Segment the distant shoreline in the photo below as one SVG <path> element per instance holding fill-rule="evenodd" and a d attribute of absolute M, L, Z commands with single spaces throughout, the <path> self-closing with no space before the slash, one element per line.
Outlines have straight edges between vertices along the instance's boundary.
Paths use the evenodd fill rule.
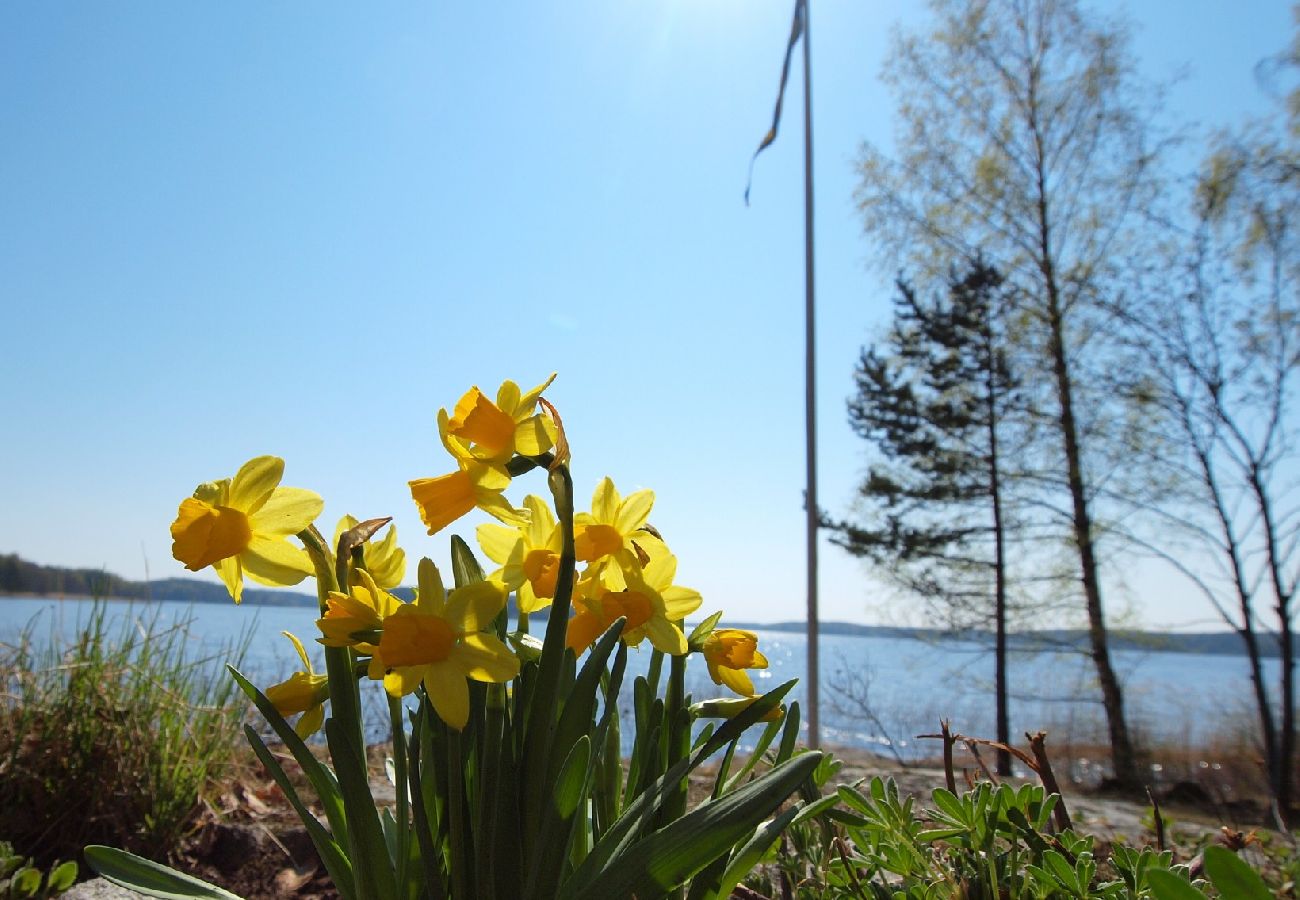
<path fill-rule="evenodd" d="M 1111 632 L 1112 649 L 1167 653 L 1190 653 L 1229 656 L 1245 656 L 1241 638 L 1234 632 L 1174 632 L 1119 630 Z M 819 622 L 819 631 L 822 636 L 897 639 L 939 643 L 958 641 L 968 643 L 992 643 L 992 634 L 978 631 L 956 632 L 932 628 L 868 625 L 838 621 Z M 114 602 L 142 603 L 146 602 L 232 604 L 224 586 L 191 579 L 170 579 L 151 583 L 150 595 L 104 595 L 102 599 Z M 1010 650 L 1016 652 L 1086 651 L 1087 632 L 1081 629 L 1051 629 L 1010 634 Z M 297 592 L 245 589 L 244 607 L 280 606 L 317 609 L 317 600 L 314 595 Z M 727 627 L 778 633 L 804 634 L 807 626 L 801 620 L 771 623 L 751 622 L 728 622 Z M 62 601 L 83 601 L 96 599 L 86 594 L 5 591 L 0 594 L 0 604 L 11 599 Z M 1279 657 L 1277 643 L 1264 636 L 1264 658 Z M 410 600 L 410 588 L 398 588 L 396 594 Z M 545 613 L 533 615 L 534 621 L 545 620 Z M 185 586 L 183 591 L 166 590 L 179 584 Z"/>

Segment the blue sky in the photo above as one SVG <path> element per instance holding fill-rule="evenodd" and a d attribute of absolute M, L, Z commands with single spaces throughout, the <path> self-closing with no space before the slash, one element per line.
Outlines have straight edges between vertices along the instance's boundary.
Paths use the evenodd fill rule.
<path fill-rule="evenodd" d="M 491 391 L 506 377 L 530 386 L 558 370 L 550 396 L 562 412 L 574 450 L 574 475 L 583 498 L 606 473 L 624 490 L 652 486 L 658 498 L 653 520 L 679 555 L 679 577 L 734 620 L 784 621 L 803 617 L 803 314 L 801 82 L 795 74 L 782 138 L 757 161 L 751 207 L 741 201 L 749 158 L 769 122 L 792 4 L 789 0 L 570 0 L 564 3 L 2 4 L 0 13 L 0 293 L 6 326 L 0 363 L 9 425 L 0 447 L 0 549 L 44 564 L 101 567 L 128 577 L 179 575 L 166 526 L 196 482 L 230 475 L 249 457 L 270 452 L 287 459 L 286 482 L 325 496 L 324 531 L 342 514 L 393 515 L 410 554 L 446 558 L 446 536 L 425 537 L 405 482 L 447 469 L 434 418 L 472 383 Z M 853 208 L 854 160 L 862 140 L 889 145 L 893 102 L 876 78 L 893 24 L 920 21 L 919 3 L 815 0 L 812 7 L 818 258 L 818 401 L 822 505 L 844 511 L 864 459 L 842 413 L 858 348 L 880 328 L 891 302 L 888 279 L 869 268 L 870 248 Z M 1251 70 L 1293 33 L 1288 3 L 1107 3 L 1133 18 L 1142 73 L 1159 79 L 1187 67 L 1170 100 L 1171 116 L 1216 127 L 1268 108 Z M 823 616 L 880 622 L 900 615 L 857 564 L 827 544 L 822 553 Z M 1154 577 L 1136 580 L 1142 621 L 1164 625 L 1209 619 L 1203 605 Z"/>

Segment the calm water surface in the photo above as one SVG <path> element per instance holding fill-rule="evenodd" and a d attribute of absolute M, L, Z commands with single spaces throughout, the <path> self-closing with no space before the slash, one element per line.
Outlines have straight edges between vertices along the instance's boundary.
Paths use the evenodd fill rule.
<path fill-rule="evenodd" d="M 824 743 L 885 751 L 891 748 L 907 758 L 936 751 L 935 742 L 915 740 L 917 734 L 937 731 L 940 717 L 949 718 L 956 731 L 982 737 L 994 736 L 992 655 L 980 644 L 953 641 L 930 643 L 918 640 L 824 635 L 821 642 L 822 726 Z M 1249 727 L 1250 693 L 1245 657 L 1121 650 L 1112 656 L 1121 676 L 1130 723 L 1140 737 L 1202 745 L 1228 729 Z M 287 678 L 301 663 L 281 631 L 291 630 L 305 641 L 318 671 L 324 669 L 320 648 L 311 644 L 316 607 L 193 605 L 159 601 L 149 603 L 110 602 L 110 635 L 125 626 L 157 616 L 160 623 L 184 623 L 196 657 L 213 654 L 248 631 L 251 636 L 243 671 L 262 686 Z M 1010 666 L 1012 735 L 1047 729 L 1052 743 L 1064 740 L 1105 742 L 1103 720 L 1089 659 L 1075 653 L 1014 654 Z M 0 643 L 11 643 L 29 626 L 38 641 L 73 633 L 92 607 L 91 600 L 0 598 Z M 806 675 L 806 641 L 802 634 L 760 631 L 760 647 L 771 663 L 769 670 L 753 672 L 760 691 Z M 686 687 L 697 700 L 729 693 L 713 685 L 701 660 L 692 658 Z M 623 697 L 630 702 L 632 676 L 645 671 L 650 655 L 649 643 L 630 653 Z M 368 727 L 374 740 L 388 734 L 385 708 L 377 684 Z M 1277 679 L 1277 660 L 1267 660 L 1267 678 Z M 789 695 L 805 703 L 801 683 Z"/>

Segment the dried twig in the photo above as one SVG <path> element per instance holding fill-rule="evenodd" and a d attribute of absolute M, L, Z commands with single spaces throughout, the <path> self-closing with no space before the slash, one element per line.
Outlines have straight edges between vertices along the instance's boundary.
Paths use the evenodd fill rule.
<path fill-rule="evenodd" d="M 1159 852 L 1164 852 L 1166 848 L 1166 836 L 1164 823 L 1160 808 L 1159 802 L 1149 786 L 1146 786 L 1146 793 L 1151 803 L 1153 812 L 1154 826 L 1157 848 Z"/>
<path fill-rule="evenodd" d="M 968 750 L 974 758 L 985 779 L 995 785 L 1001 784 L 998 779 L 988 768 L 984 762 L 978 750 L 979 740 L 966 738 L 964 742 Z"/>
<path fill-rule="evenodd" d="M 1034 767 L 1044 788 L 1050 794 L 1055 794 L 1060 797 L 1054 809 L 1054 817 L 1059 830 L 1063 831 L 1071 830 L 1072 826 L 1062 793 L 1053 772 L 1045 747 L 1045 732 L 1040 731 L 1032 735 L 1026 734 L 1036 763 Z"/>
<path fill-rule="evenodd" d="M 960 736 L 955 736 L 951 733 L 949 720 L 944 719 L 940 720 L 941 730 L 940 734 L 927 734 L 917 735 L 917 739 L 941 739 L 943 743 L 943 753 L 945 777 L 947 789 L 952 793 L 956 794 L 956 782 L 953 758 L 953 745 Z"/>

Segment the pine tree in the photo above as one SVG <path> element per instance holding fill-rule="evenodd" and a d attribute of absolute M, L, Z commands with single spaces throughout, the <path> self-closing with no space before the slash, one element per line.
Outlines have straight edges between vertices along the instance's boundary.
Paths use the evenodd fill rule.
<path fill-rule="evenodd" d="M 1006 519 L 999 431 L 1014 386 L 998 325 L 1004 303 L 1001 274 L 979 259 L 963 273 L 950 279 L 947 296 L 927 302 L 900 279 L 893 322 L 883 347 L 864 348 L 855 375 L 857 391 L 848 402 L 849 421 L 855 432 L 874 447 L 878 457 L 859 488 L 862 521 L 829 523 L 835 543 L 875 564 L 906 590 L 925 599 L 953 629 L 994 626 L 995 646 L 997 740 L 1008 743 L 1006 632 L 1007 628 Z M 1009 775 L 1010 755 L 998 752 L 998 771 Z"/>

